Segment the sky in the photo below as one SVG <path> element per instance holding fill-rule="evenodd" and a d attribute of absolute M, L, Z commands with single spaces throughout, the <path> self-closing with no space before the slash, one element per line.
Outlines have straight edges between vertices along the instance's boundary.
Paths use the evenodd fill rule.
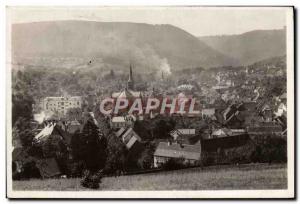
<path fill-rule="evenodd" d="M 108 22 L 130 22 L 156 24 L 170 24 L 178 27 L 196 36 L 221 35 L 239 34 L 253 30 L 264 29 L 282 29 L 286 24 L 286 9 L 278 7 L 226 7 L 228 8 L 220 7 L 10 7 L 7 15 L 11 23 L 19 23 L 45 21 L 58 20 L 84 20 Z"/>

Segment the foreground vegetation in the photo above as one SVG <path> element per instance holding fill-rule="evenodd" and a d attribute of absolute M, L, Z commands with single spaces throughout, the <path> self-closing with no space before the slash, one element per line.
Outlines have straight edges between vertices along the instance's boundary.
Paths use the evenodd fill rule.
<path fill-rule="evenodd" d="M 287 188 L 287 171 L 286 164 L 249 164 L 247 165 L 238 165 L 216 166 L 201 168 L 195 168 L 147 174 L 136 175 L 115 177 L 107 177 L 102 179 L 102 183 L 100 185 L 100 190 L 215 190 L 220 189 L 224 190 L 229 189 L 281 189 Z M 37 179 L 18 181 L 13 181 L 13 190 L 53 190 L 57 191 L 68 190 L 72 191 L 83 190 L 92 190 L 81 187 L 80 184 L 80 178 L 74 178 L 70 179 L 60 179 L 38 180 Z"/>

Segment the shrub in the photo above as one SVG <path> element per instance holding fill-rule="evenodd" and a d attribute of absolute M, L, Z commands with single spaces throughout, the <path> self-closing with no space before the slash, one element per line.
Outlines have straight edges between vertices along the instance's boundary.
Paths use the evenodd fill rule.
<path fill-rule="evenodd" d="M 162 166 L 163 169 L 168 170 L 174 170 L 186 167 L 186 166 L 184 162 L 185 161 L 184 158 L 173 158 L 169 159 L 166 163 L 165 162 Z"/>

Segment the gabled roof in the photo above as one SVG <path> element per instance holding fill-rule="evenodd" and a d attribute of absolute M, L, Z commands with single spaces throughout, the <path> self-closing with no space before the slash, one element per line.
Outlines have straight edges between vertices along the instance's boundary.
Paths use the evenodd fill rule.
<path fill-rule="evenodd" d="M 200 160 L 201 152 L 201 146 L 197 145 L 193 145 L 179 144 L 175 143 L 170 145 L 166 142 L 160 142 L 156 149 L 154 153 L 155 156 L 167 157 L 170 158 L 180 158 L 196 160 Z"/>
<path fill-rule="evenodd" d="M 116 92 L 112 93 L 112 98 L 137 98 L 141 97 L 141 92 L 133 91 L 128 89 L 124 89 L 124 90 L 120 92 Z"/>
<path fill-rule="evenodd" d="M 128 134 L 133 133 L 134 135 L 134 137 L 136 137 L 138 141 L 141 141 L 141 139 L 138 135 L 132 128 L 128 128 L 126 132 L 122 135 L 122 137 L 126 137 Z"/>
<path fill-rule="evenodd" d="M 116 136 L 119 137 L 125 132 L 126 128 L 123 127 L 121 128 L 116 132 L 115 133 Z"/>
<path fill-rule="evenodd" d="M 56 124 L 48 124 L 41 132 L 36 135 L 34 139 L 37 140 L 45 139 L 52 134 L 53 131 Z"/>

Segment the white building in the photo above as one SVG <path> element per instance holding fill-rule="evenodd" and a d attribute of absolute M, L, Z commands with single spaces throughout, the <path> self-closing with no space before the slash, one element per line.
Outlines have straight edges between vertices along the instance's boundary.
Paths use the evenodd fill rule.
<path fill-rule="evenodd" d="M 136 120 L 136 118 L 135 117 L 131 115 L 126 115 L 128 116 L 118 116 L 112 117 L 110 123 L 112 128 L 118 129 L 119 128 L 132 126 Z"/>
<path fill-rule="evenodd" d="M 51 111 L 55 113 L 57 113 L 61 115 L 66 115 L 68 109 L 71 108 L 81 108 L 82 104 L 82 98 L 79 96 L 73 96 L 69 97 L 46 97 L 43 101 L 43 110 L 46 111 Z"/>
<path fill-rule="evenodd" d="M 184 164 L 189 165 L 195 165 L 200 162 L 201 156 L 201 145 L 191 145 L 174 143 L 174 144 L 169 143 L 165 142 L 160 142 L 157 147 L 154 153 L 154 167 L 156 168 L 160 167 L 165 163 L 171 159 L 182 159 Z"/>

